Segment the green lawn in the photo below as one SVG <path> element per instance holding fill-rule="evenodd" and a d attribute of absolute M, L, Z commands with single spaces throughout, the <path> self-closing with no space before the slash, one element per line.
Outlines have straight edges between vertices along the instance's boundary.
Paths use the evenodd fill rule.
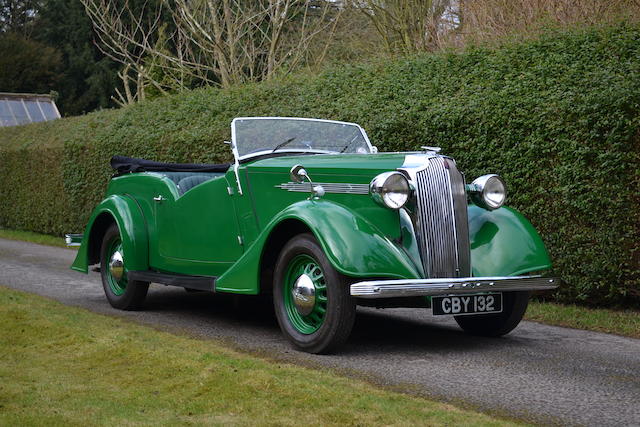
<path fill-rule="evenodd" d="M 132 424 L 283 425 L 514 425 L 514 423 L 445 404 L 381 389 L 359 380 L 338 376 L 332 373 L 268 361 L 234 351 L 216 342 L 175 335 L 121 320 L 62 305 L 45 298 L 0 287 L 0 387 L 0 425 L 128 425 Z"/>

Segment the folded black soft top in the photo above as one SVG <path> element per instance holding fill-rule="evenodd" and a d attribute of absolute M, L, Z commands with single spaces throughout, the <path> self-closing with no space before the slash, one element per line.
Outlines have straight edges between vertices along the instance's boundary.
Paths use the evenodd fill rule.
<path fill-rule="evenodd" d="M 177 163 L 167 163 L 159 162 L 137 158 L 133 158 L 121 156 L 113 156 L 110 161 L 111 167 L 121 174 L 132 172 L 157 171 L 186 172 L 226 172 L 231 164 L 199 164 Z"/>

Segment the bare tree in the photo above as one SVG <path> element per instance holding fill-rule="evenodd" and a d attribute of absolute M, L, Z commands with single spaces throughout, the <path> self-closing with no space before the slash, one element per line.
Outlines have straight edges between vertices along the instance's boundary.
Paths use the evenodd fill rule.
<path fill-rule="evenodd" d="M 508 35 L 530 36 L 535 35 L 550 25 L 565 27 L 577 24 L 585 24 L 589 25 L 615 22 L 621 20 L 638 20 L 640 16 L 640 0 L 459 0 L 459 8 L 461 15 L 464 19 L 460 28 L 460 44 L 479 42 L 498 39 Z"/>
<path fill-rule="evenodd" d="M 182 89 L 194 84 L 229 86 L 246 81 L 269 79 L 278 73 L 293 70 L 309 62 L 309 45 L 321 33 L 332 35 L 343 10 L 332 1 L 319 0 L 165 0 L 152 10 L 146 6 L 136 13 L 126 0 L 123 5 L 114 0 L 81 0 L 93 23 L 101 50 L 113 59 L 123 64 L 121 75 L 124 85 L 124 94 L 119 94 L 121 103 L 128 103 L 145 98 L 145 87 L 151 86 L 162 92 Z M 172 30 L 168 31 L 163 16 L 170 16 Z M 330 43 L 331 37 L 325 37 L 326 43 Z"/>
<path fill-rule="evenodd" d="M 444 35 L 456 26 L 455 7 L 455 0 L 353 0 L 352 6 L 362 11 L 371 21 L 381 38 L 386 50 L 390 53 L 410 53 L 422 51 L 431 51 L 440 47 Z"/>
<path fill-rule="evenodd" d="M 123 64 L 123 68 L 117 73 L 123 84 L 123 92 L 116 88 L 117 97 L 112 98 L 121 105 L 145 99 L 145 86 L 154 85 L 161 91 L 165 91 L 147 72 L 156 58 L 149 58 L 148 47 L 161 48 L 155 43 L 161 26 L 162 7 L 160 3 L 151 13 L 146 6 L 136 13 L 127 0 L 121 5 L 112 0 L 81 0 L 89 17 L 93 23 L 98 40 L 97 46 L 106 55 L 112 59 Z"/>
<path fill-rule="evenodd" d="M 177 26 L 192 44 L 192 51 L 200 51 L 212 55 L 218 70 L 217 74 L 223 87 L 236 83 L 249 80 L 262 80 L 271 78 L 286 65 L 288 70 L 294 69 L 304 61 L 311 41 L 324 31 L 333 34 L 337 22 L 343 11 L 332 2 L 320 0 L 176 0 L 173 15 Z"/>

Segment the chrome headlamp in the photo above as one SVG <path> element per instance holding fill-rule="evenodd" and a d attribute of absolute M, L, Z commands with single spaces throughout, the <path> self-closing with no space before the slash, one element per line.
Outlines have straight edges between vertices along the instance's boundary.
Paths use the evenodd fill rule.
<path fill-rule="evenodd" d="M 497 209 L 503 205 L 505 201 L 507 193 L 506 186 L 501 177 L 495 174 L 490 174 L 488 175 L 484 175 L 474 180 L 469 187 L 470 197 L 475 204 L 486 209 L 491 210 Z"/>
<path fill-rule="evenodd" d="M 380 174 L 373 179 L 370 184 L 370 193 L 374 201 L 383 206 L 393 209 L 399 209 L 407 203 L 411 193 L 411 188 L 407 179 L 402 173 L 393 171 Z"/>

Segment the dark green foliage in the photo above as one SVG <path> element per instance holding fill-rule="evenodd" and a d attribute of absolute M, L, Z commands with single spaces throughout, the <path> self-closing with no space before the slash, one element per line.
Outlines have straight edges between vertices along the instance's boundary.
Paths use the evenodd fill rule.
<path fill-rule="evenodd" d="M 491 171 L 503 175 L 510 189 L 509 204 L 521 210 L 540 231 L 555 262 L 555 273 L 567 282 L 556 294 L 560 300 L 592 304 L 629 305 L 640 303 L 640 153 L 640 27 L 621 25 L 606 29 L 591 29 L 565 34 L 548 34 L 540 39 L 494 49 L 473 49 L 460 54 L 426 55 L 385 64 L 339 67 L 316 76 L 298 75 L 282 81 L 247 85 L 229 90 L 206 89 L 146 102 L 124 109 L 91 114 L 79 118 L 2 130 L 0 134 L 0 226 L 50 233 L 81 232 L 92 209 L 101 198 L 111 172 L 107 163 L 112 154 L 143 156 L 157 160 L 217 162 L 231 158 L 222 141 L 229 138 L 229 122 L 235 116 L 270 115 L 319 117 L 360 122 L 368 131 L 372 141 L 384 151 L 415 149 L 422 145 L 437 145 L 457 160 L 469 179 Z"/>
<path fill-rule="evenodd" d="M 91 21 L 87 15 L 81 2 L 77 0 L 47 0 L 38 9 L 37 31 L 33 32 L 32 37 L 56 49 L 61 53 L 64 71 L 57 85 L 53 88 L 59 95 L 57 104 L 63 116 L 82 114 L 100 108 L 107 108 L 115 105 L 111 98 L 115 93 L 114 88 L 121 84 L 117 72 L 120 66 L 100 52 L 94 42 L 94 34 Z"/>
<path fill-rule="evenodd" d="M 0 91 L 39 93 L 55 91 L 58 95 L 56 102 L 62 116 L 81 114 L 90 111 L 115 105 L 111 98 L 121 83 L 117 75 L 120 66 L 103 54 L 93 42 L 94 34 L 91 21 L 87 15 L 81 2 L 77 0 L 0 0 Z M 147 3 L 140 0 L 140 4 Z"/>
<path fill-rule="evenodd" d="M 42 0 L 0 0 L 0 32 L 13 32 L 18 33 L 24 36 L 28 36 L 34 29 L 34 24 L 36 13 L 40 6 Z"/>
<path fill-rule="evenodd" d="M 47 93 L 55 89 L 61 78 L 62 64 L 60 53 L 53 48 L 33 40 L 27 39 L 16 33 L 0 33 L 0 92 Z"/>

